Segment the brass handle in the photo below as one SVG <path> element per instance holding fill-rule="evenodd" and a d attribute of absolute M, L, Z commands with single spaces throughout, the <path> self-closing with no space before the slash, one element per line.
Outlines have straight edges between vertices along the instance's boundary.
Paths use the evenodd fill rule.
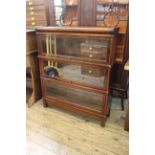
<path fill-rule="evenodd" d="M 89 47 L 89 50 L 92 50 L 92 47 Z"/>
<path fill-rule="evenodd" d="M 32 7 L 30 7 L 30 10 L 34 10 L 34 8 Z"/>
<path fill-rule="evenodd" d="M 33 3 L 31 1 L 27 4 L 32 5 Z"/>
<path fill-rule="evenodd" d="M 92 72 L 92 70 L 89 70 L 88 73 L 91 74 Z"/>
<path fill-rule="evenodd" d="M 70 0 L 69 5 L 73 5 L 73 2 L 71 1 Z"/>
<path fill-rule="evenodd" d="M 35 24 L 35 22 L 32 22 L 31 25 L 34 26 Z"/>
<path fill-rule="evenodd" d="M 89 54 L 89 58 L 92 58 L 94 56 L 91 54 Z"/>
<path fill-rule="evenodd" d="M 32 17 L 31 16 L 31 20 L 34 20 L 36 18 Z"/>
<path fill-rule="evenodd" d="M 34 12 L 30 12 L 30 15 L 34 15 Z"/>

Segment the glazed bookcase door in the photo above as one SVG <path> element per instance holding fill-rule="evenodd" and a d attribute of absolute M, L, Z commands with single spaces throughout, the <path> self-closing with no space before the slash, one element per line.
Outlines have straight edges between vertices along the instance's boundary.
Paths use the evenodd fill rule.
<path fill-rule="evenodd" d="M 78 26 L 78 14 L 79 0 L 53 0 L 54 18 L 53 17 L 55 25 L 56 26 Z"/>
<path fill-rule="evenodd" d="M 60 84 L 56 82 L 51 82 L 47 80 L 45 80 L 45 94 L 47 98 L 54 98 L 60 101 L 60 102 L 62 101 L 68 104 L 74 105 L 78 107 L 82 107 L 87 109 L 91 109 L 92 110 L 101 112 L 102 110 L 105 97 L 105 95 L 104 94 L 96 93 L 80 89 L 74 88 L 75 87 L 70 87 Z M 91 101 L 90 99 L 91 97 Z"/>
<path fill-rule="evenodd" d="M 99 89 L 101 93 L 103 89 L 104 90 L 107 90 L 108 88 L 108 82 L 109 70 L 110 69 L 99 66 L 85 65 L 73 63 L 66 61 L 61 62 L 59 59 L 59 61 L 49 60 L 43 60 L 45 61 L 40 61 L 41 68 L 42 68 L 41 72 L 41 76 L 56 80 L 63 81 L 70 84 L 80 85 L 81 87 L 86 86 L 84 87 L 89 87 L 93 89 Z M 50 67 L 55 71 L 51 73 L 56 74 L 53 76 L 48 72 L 47 74 L 47 68 L 51 68 Z"/>
<path fill-rule="evenodd" d="M 84 37 L 86 38 L 78 37 L 74 37 L 67 35 L 69 36 L 53 35 L 48 34 L 44 35 L 45 34 L 41 35 L 40 34 L 41 50 L 41 54 L 44 55 L 54 56 L 63 58 L 67 58 L 79 60 L 94 62 L 103 63 L 108 63 L 110 60 L 112 52 L 113 49 L 112 49 L 111 45 L 113 41 L 111 38 L 105 37 L 107 38 L 101 37 Z"/>

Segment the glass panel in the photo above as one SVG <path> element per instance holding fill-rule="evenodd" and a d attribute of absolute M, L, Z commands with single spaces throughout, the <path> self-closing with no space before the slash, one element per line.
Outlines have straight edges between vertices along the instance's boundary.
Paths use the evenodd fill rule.
<path fill-rule="evenodd" d="M 64 64 L 64 63 L 48 61 L 44 63 L 44 74 L 52 78 L 58 78 L 63 80 L 67 80 L 68 82 L 82 84 L 90 86 L 97 88 L 104 88 L 104 84 L 105 76 L 104 78 L 105 71 L 106 70 L 102 67 L 84 66 L 72 64 Z"/>
<path fill-rule="evenodd" d="M 54 4 L 55 20 L 55 24 L 58 26 L 77 26 L 78 24 L 78 6 L 79 0 L 54 0 Z"/>
<path fill-rule="evenodd" d="M 58 36 L 45 36 L 47 37 L 43 37 L 42 46 L 43 44 L 43 50 L 45 54 L 50 55 L 67 56 L 79 57 L 81 60 L 81 58 L 87 60 L 85 59 L 93 60 L 91 59 L 98 60 L 102 60 L 106 61 L 108 59 L 109 45 L 109 40 L 99 39 L 91 39 L 69 38 L 65 38 Z"/>
<path fill-rule="evenodd" d="M 119 25 L 120 20 L 121 21 L 125 21 L 123 20 L 127 21 L 128 19 L 128 10 L 129 12 L 128 8 L 129 4 L 128 0 L 114 0 L 116 1 L 110 0 L 97 0 L 96 10 L 97 12 L 96 14 L 97 26 L 107 26 L 107 21 L 111 22 L 111 25 L 113 25 L 112 21 L 110 21 L 110 17 L 114 23 L 114 19 L 117 20 L 118 20 L 118 24 L 115 26 Z M 113 5 L 112 3 L 113 1 Z"/>
<path fill-rule="evenodd" d="M 91 92 L 90 92 L 83 90 L 72 88 L 67 87 L 59 84 L 53 83 L 49 83 L 51 82 L 46 81 L 46 95 L 49 96 L 57 98 L 68 102 L 73 102 L 71 103 L 75 104 L 91 108 L 95 110 L 99 110 L 100 111 L 102 107 L 103 101 L 103 96 L 102 94 L 98 94 Z"/>

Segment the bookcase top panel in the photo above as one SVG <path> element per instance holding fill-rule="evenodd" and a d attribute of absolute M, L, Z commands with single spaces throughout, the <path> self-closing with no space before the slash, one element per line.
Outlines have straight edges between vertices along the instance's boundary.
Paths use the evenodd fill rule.
<path fill-rule="evenodd" d="M 39 33 L 39 31 L 44 32 L 60 32 L 75 33 L 92 33 L 107 34 L 113 34 L 117 32 L 118 30 L 118 28 L 112 27 L 57 27 L 50 26 L 46 27 L 37 27 L 36 29 Z"/>

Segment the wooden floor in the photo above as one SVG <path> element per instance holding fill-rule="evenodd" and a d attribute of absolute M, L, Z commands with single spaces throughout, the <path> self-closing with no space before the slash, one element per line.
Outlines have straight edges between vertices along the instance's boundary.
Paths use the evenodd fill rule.
<path fill-rule="evenodd" d="M 129 133 L 126 131 L 124 131 L 124 127 L 125 111 L 121 111 L 120 100 L 114 97 L 112 101 L 112 105 L 111 116 L 107 120 L 105 128 L 101 127 L 99 122 L 89 118 L 85 117 L 63 110 L 58 109 L 54 107 L 52 108 L 43 108 L 42 100 L 39 101 L 30 108 L 27 108 L 27 121 L 26 125 L 27 129 L 27 155 L 129 155 Z"/>

